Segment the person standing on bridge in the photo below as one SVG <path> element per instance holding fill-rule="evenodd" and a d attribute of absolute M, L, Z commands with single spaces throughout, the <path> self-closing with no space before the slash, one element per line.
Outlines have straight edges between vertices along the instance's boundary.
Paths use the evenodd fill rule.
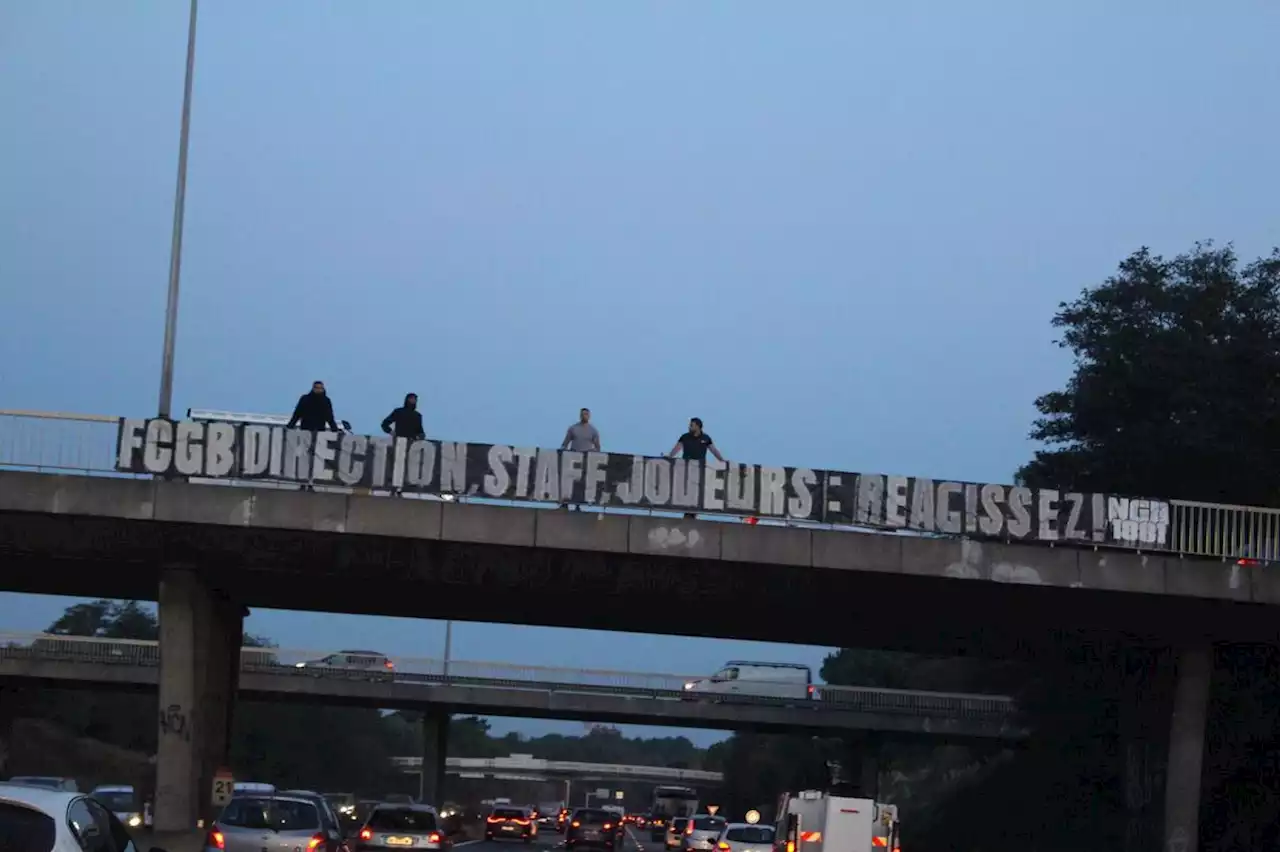
<path fill-rule="evenodd" d="M 291 429 L 297 427 L 311 432 L 326 431 L 340 431 L 334 417 L 333 406 L 322 381 L 314 381 L 310 392 L 301 396 L 287 425 Z"/>
<path fill-rule="evenodd" d="M 298 427 L 309 432 L 330 431 L 341 431 L 335 420 L 332 403 L 322 381 L 314 381 L 310 393 L 301 395 L 286 428 Z M 302 490 L 311 491 L 315 488 L 311 477 L 315 472 L 312 468 L 307 482 L 302 485 Z"/>
<path fill-rule="evenodd" d="M 682 458 L 686 460 L 705 461 L 708 451 L 712 453 L 716 459 L 724 464 L 725 460 L 709 435 L 703 429 L 703 421 L 697 417 L 692 417 L 689 423 L 689 430 L 679 437 L 667 457 L 673 459 L 677 452 L 682 452 Z M 685 518 L 694 518 L 696 513 L 686 513 Z"/>
<path fill-rule="evenodd" d="M 562 451 L 567 449 L 579 452 L 600 451 L 601 447 L 600 435 L 596 427 L 590 423 L 591 415 L 590 409 L 584 407 L 580 409 L 579 420 L 568 427 L 560 448 Z M 561 509 L 568 509 L 569 503 L 566 495 L 562 495 Z"/>
<path fill-rule="evenodd" d="M 384 432 L 398 438 L 405 438 L 410 441 L 421 439 L 426 437 L 421 413 L 417 409 L 418 396 L 414 393 L 410 393 L 405 396 L 403 405 L 394 409 L 381 423 L 381 427 Z"/>

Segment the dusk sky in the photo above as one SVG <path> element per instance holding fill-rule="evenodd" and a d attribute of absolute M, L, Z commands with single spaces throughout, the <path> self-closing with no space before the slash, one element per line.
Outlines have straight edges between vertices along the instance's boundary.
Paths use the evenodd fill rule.
<path fill-rule="evenodd" d="M 606 450 L 662 453 L 696 414 L 729 459 L 1003 482 L 1029 456 L 1034 397 L 1062 385 L 1071 367 L 1049 324 L 1057 303 L 1102 280 L 1137 247 L 1174 255 L 1201 238 L 1233 243 L 1246 259 L 1280 242 L 1277 168 L 1280 5 L 1270 2 L 897 3 L 811 2 L 332 2 L 216 0 L 200 11 L 174 406 L 285 413 L 314 378 L 325 380 L 339 416 L 366 433 L 409 391 L 417 392 L 432 437 L 555 446 L 581 405 L 592 407 Z M 0 13 L 0 309 L 0 408 L 144 416 L 156 411 L 187 21 L 185 1 L 2 0 Z M 459 625 L 457 658 L 690 673 L 709 672 L 731 657 L 822 662 L 823 649 L 490 625 Z M 256 611 L 247 628 L 292 649 L 363 646 L 425 657 L 441 652 L 443 622 Z M 70 601 L 1 595 L 0 630 L 39 630 Z M 530 733 L 581 726 L 503 722 Z"/>

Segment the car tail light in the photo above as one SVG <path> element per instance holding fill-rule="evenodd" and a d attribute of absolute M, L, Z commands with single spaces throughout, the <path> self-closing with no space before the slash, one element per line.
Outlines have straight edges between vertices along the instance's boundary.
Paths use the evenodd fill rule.
<path fill-rule="evenodd" d="M 388 659 L 383 662 L 386 669 L 393 669 L 394 665 L 391 660 Z"/>
<path fill-rule="evenodd" d="M 517 818 L 513 820 L 516 824 L 524 826 L 530 825 L 530 819 Z"/>
<path fill-rule="evenodd" d="M 441 842 L 442 838 L 441 834 L 438 832 L 432 832 L 428 837 L 428 842 L 430 843 L 437 844 Z"/>
<path fill-rule="evenodd" d="M 327 836 L 322 833 L 318 833 L 311 837 L 308 843 L 307 847 L 308 851 L 317 849 L 327 842 Z"/>
<path fill-rule="evenodd" d="M 223 833 L 215 826 L 209 835 L 208 844 L 212 849 L 225 850 L 225 838 Z"/>
<path fill-rule="evenodd" d="M 612 823 L 606 823 L 602 826 L 604 830 L 611 830 L 613 827 Z"/>
<path fill-rule="evenodd" d="M 372 839 L 373 833 L 370 828 L 365 828 L 360 831 L 359 836 L 360 840 L 367 841 Z"/>
<path fill-rule="evenodd" d="M 504 821 L 500 818 L 495 816 L 491 816 L 486 820 L 490 824 L 494 824 Z"/>
<path fill-rule="evenodd" d="M 687 835 L 692 835 L 694 828 L 693 822 L 689 822 L 687 825 L 684 833 Z"/>
<path fill-rule="evenodd" d="M 807 692 L 810 697 L 814 694 L 815 690 L 814 686 L 811 683 L 807 688 Z"/>
<path fill-rule="evenodd" d="M 571 823 L 571 827 L 575 828 L 579 828 L 582 824 L 580 822 L 575 820 Z"/>
<path fill-rule="evenodd" d="M 728 843 L 724 841 L 720 841 L 717 845 L 718 849 L 724 852 L 728 852 L 731 848 Z"/>

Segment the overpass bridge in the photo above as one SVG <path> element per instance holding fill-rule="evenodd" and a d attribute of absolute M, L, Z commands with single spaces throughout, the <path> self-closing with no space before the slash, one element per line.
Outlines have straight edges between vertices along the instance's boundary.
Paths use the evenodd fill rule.
<path fill-rule="evenodd" d="M 456 713 L 774 732 L 821 732 L 876 731 L 901 737 L 942 737 L 950 740 L 1019 739 L 1026 735 L 1019 724 L 1013 699 L 1003 696 L 954 694 L 822 685 L 813 700 L 725 694 L 697 701 L 682 687 L 692 678 L 669 674 L 576 669 L 451 660 L 446 670 L 443 660 L 391 656 L 392 670 L 365 671 L 314 665 L 326 652 L 242 648 L 238 691 L 245 697 Z M 156 642 L 0 632 L 0 681 L 90 688 L 155 689 L 160 681 L 160 645 Z"/>
<path fill-rule="evenodd" d="M 1194 822 L 1214 642 L 1275 643 L 1274 608 L 1280 601 L 1280 511 L 1168 499 L 795 467 L 708 463 L 494 445 L 298 432 L 261 424 L 8 413 L 0 419 L 0 590 L 159 600 L 166 652 L 158 680 L 161 707 L 203 707 L 207 743 L 160 737 L 157 826 L 191 826 L 214 767 L 208 754 L 222 754 L 245 606 L 536 624 L 986 656 L 1035 655 L 1058 646 L 1062 637 L 1165 648 L 1178 662 L 1172 698 L 1165 821 L 1169 830 Z M 563 499 L 589 506 L 590 512 L 549 512 Z M 314 478 L 316 493 L 298 490 Z"/>

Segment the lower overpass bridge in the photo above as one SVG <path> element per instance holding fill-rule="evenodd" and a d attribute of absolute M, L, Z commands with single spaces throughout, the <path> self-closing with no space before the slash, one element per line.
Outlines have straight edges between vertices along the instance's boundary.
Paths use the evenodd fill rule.
<path fill-rule="evenodd" d="M 375 655 L 369 668 L 332 663 L 325 653 L 257 648 L 242 648 L 238 690 L 242 698 L 300 701 L 437 712 L 772 732 L 875 731 L 901 738 L 940 737 L 955 741 L 1023 738 L 1015 704 L 1010 697 L 819 685 L 813 698 L 788 698 L 757 695 L 699 693 L 696 699 L 683 687 L 692 678 L 670 674 L 577 669 Z M 68 687 L 155 690 L 159 682 L 160 651 L 158 642 L 35 634 L 0 633 L 0 682 Z"/>
<path fill-rule="evenodd" d="M 446 762 L 446 773 L 463 777 L 537 781 L 634 781 L 689 785 L 719 785 L 723 783 L 723 772 L 642 765 L 621 765 L 571 761 L 546 760 L 524 755 L 512 755 L 508 757 L 488 758 L 471 758 L 449 757 Z M 391 758 L 393 766 L 410 774 L 420 774 L 423 764 L 421 756 L 403 756 Z"/>

